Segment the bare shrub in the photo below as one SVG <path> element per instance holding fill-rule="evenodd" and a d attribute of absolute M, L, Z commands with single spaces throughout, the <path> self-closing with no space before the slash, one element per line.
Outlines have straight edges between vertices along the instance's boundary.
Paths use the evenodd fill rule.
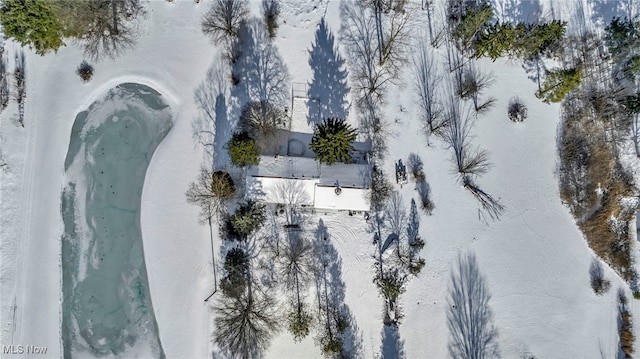
<path fill-rule="evenodd" d="M 92 78 L 94 70 L 93 66 L 90 64 L 85 60 L 76 68 L 76 73 L 85 83 L 90 81 Z"/>
<path fill-rule="evenodd" d="M 264 19 L 270 39 L 276 37 L 278 26 L 278 17 L 280 13 L 280 7 L 279 0 L 262 0 L 262 8 Z"/>
<path fill-rule="evenodd" d="M 511 121 L 516 122 L 523 122 L 527 118 L 528 114 L 528 109 L 520 99 L 516 96 L 511 99 L 508 106 L 508 116 Z"/>
<path fill-rule="evenodd" d="M 474 62 L 473 62 L 464 68 L 462 81 L 459 85 L 458 92 L 459 96 L 463 99 L 471 99 L 473 102 L 475 111 L 478 113 L 487 111 L 495 101 L 494 99 L 489 99 L 483 103 L 480 101 L 480 97 L 484 91 L 493 83 L 495 79 L 492 73 L 482 74 Z"/>
<path fill-rule="evenodd" d="M 603 267 L 598 258 L 594 257 L 591 263 L 589 270 L 591 287 L 597 295 L 602 295 L 609 291 L 610 285 L 610 281 L 604 278 L 604 272 Z"/>

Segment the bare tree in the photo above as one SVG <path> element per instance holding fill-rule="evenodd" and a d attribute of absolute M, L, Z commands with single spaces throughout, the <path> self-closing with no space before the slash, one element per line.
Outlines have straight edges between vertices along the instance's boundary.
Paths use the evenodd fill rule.
<path fill-rule="evenodd" d="M 459 84 L 458 93 L 462 99 L 472 99 L 474 106 L 474 110 L 478 113 L 486 112 L 492 105 L 495 101 L 495 99 L 490 98 L 481 104 L 480 97 L 485 89 L 493 83 L 494 79 L 493 75 L 489 73 L 485 74 L 481 73 L 474 61 L 470 63 L 464 69 L 462 83 Z"/>
<path fill-rule="evenodd" d="M 275 135 L 276 130 L 285 128 L 286 122 L 286 118 L 284 112 L 279 108 L 265 101 L 259 101 L 255 102 L 250 102 L 245 105 L 240 116 L 240 125 L 255 139 L 260 139 L 266 141 Z"/>
<path fill-rule="evenodd" d="M 388 66 L 393 68 L 394 74 L 405 60 L 405 52 L 409 41 L 409 37 L 411 13 L 414 10 L 411 2 L 404 0 L 365 0 L 367 7 L 372 12 L 366 16 L 372 16 L 375 24 L 376 38 L 376 48 L 378 56 L 378 62 L 380 66 Z"/>
<path fill-rule="evenodd" d="M 636 156 L 640 158 L 640 115 L 638 114 L 634 114 L 631 126 L 632 126 L 632 138 L 634 145 Z"/>
<path fill-rule="evenodd" d="M 106 1 L 90 1 L 78 2 L 70 1 L 64 2 L 66 11 L 75 15 L 68 17 L 68 21 L 75 30 L 78 41 L 83 45 L 85 56 L 95 62 L 105 57 L 114 59 L 133 46 L 137 35 L 136 19 L 145 15 L 146 11 L 139 0 L 110 0 Z"/>
<path fill-rule="evenodd" d="M 445 139 L 454 151 L 454 161 L 456 170 L 459 175 L 463 177 L 469 175 L 479 175 L 487 172 L 489 168 L 488 154 L 485 150 L 472 149 L 469 140 L 470 132 L 472 125 L 472 121 L 470 118 L 469 113 L 462 108 L 459 100 L 452 96 L 449 101 L 446 113 L 448 125 L 444 135 Z"/>
<path fill-rule="evenodd" d="M 214 294 L 217 290 L 217 275 L 212 228 L 212 220 L 214 217 L 219 220 L 225 211 L 225 201 L 235 194 L 235 189 L 233 181 L 228 173 L 220 171 L 214 172 L 205 167 L 202 167 L 196 181 L 191 183 L 186 193 L 187 201 L 200 207 L 200 211 L 201 221 L 208 223 L 210 235 L 210 240 L 212 259 L 212 263 L 214 278 Z M 211 297 L 210 295 L 205 301 Z"/>
<path fill-rule="evenodd" d="M 8 77 L 9 77 L 6 58 L 5 54 L 4 43 L 0 47 L 0 113 L 7 107 L 9 100 L 10 96 L 9 83 Z"/>
<path fill-rule="evenodd" d="M 406 208 L 403 202 L 402 197 L 397 191 L 393 191 L 389 199 L 385 209 L 385 219 L 387 223 L 387 227 L 398 237 L 396 241 L 396 254 L 399 259 L 402 256 L 400 247 L 401 237 L 404 237 L 404 230 L 407 225 L 407 217 Z"/>
<path fill-rule="evenodd" d="M 375 19 L 362 2 L 341 2 L 341 20 L 340 39 L 347 49 L 348 55 L 348 61 L 351 69 L 353 88 L 356 94 L 357 103 L 360 107 L 369 108 L 371 103 L 379 103 L 383 100 L 386 87 L 394 78 L 390 66 L 380 66 Z"/>
<path fill-rule="evenodd" d="M 221 297 L 214 309 L 216 314 L 214 338 L 215 343 L 232 358 L 246 359 L 261 358 L 271 339 L 279 327 L 276 312 L 276 300 L 266 292 L 260 292 L 249 289 L 250 293 L 237 296 L 227 296 Z"/>
<path fill-rule="evenodd" d="M 262 0 L 262 10 L 265 24 L 266 24 L 270 39 L 276 37 L 278 26 L 278 19 L 280 12 L 280 7 L 279 0 Z"/>
<path fill-rule="evenodd" d="M 253 19 L 241 25 L 240 32 L 240 40 L 241 54 L 236 62 L 232 64 L 232 72 L 248 101 L 265 102 L 277 107 L 285 107 L 289 98 L 289 77 L 288 70 L 277 49 L 268 36 L 265 30 L 264 25 L 260 19 Z"/>
<path fill-rule="evenodd" d="M 392 186 L 383 170 L 375 165 L 372 171 L 370 189 L 369 193 L 368 193 L 371 210 L 375 212 L 381 212 L 385 207 L 386 202 L 392 194 Z"/>
<path fill-rule="evenodd" d="M 186 193 L 187 201 L 200 207 L 201 211 L 201 217 L 203 221 L 210 221 L 212 217 L 220 218 L 225 211 L 225 207 L 224 202 L 236 193 L 233 181 L 228 173 L 220 171 L 214 172 L 205 167 L 202 167 L 196 181 L 191 183 Z"/>
<path fill-rule="evenodd" d="M 15 66 L 13 75 L 14 79 L 14 83 L 15 91 L 14 96 L 16 101 L 18 105 L 19 114 L 18 121 L 21 126 L 24 127 L 24 104 L 26 96 L 26 60 L 25 55 L 23 50 L 19 50 L 15 58 Z"/>
<path fill-rule="evenodd" d="M 216 44 L 229 44 L 234 38 L 238 37 L 241 23 L 246 20 L 249 14 L 248 0 L 215 0 L 208 11 L 205 14 L 202 21 L 202 31 L 207 35 L 211 36 L 212 41 Z"/>
<path fill-rule="evenodd" d="M 287 317 L 289 329 L 295 340 L 300 340 L 308 335 L 312 320 L 312 316 L 306 308 L 304 297 L 306 287 L 313 274 L 313 256 L 312 247 L 305 237 L 301 235 L 301 232 L 292 230 L 287 233 L 287 240 L 284 245 L 280 262 L 281 274 L 284 280 L 287 290 L 293 293 L 292 308 Z"/>
<path fill-rule="evenodd" d="M 427 131 L 427 141 L 430 134 L 441 132 L 447 124 L 446 120 L 442 115 L 442 109 L 438 101 L 437 89 L 441 81 L 441 77 L 438 74 L 437 62 L 435 60 L 435 54 L 429 50 L 424 41 L 420 41 L 417 48 L 412 57 L 415 74 L 414 85 L 419 97 L 419 103 L 423 112 L 425 127 Z"/>

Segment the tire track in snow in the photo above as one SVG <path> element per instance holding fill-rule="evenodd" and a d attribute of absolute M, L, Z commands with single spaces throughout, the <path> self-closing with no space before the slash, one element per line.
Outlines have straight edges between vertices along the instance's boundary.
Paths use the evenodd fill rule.
<path fill-rule="evenodd" d="M 365 253 L 359 253 L 357 250 L 357 243 L 363 239 L 354 228 L 358 227 L 354 224 L 344 222 L 354 222 L 341 220 L 340 215 L 333 216 L 323 219 L 330 237 L 340 247 L 347 247 L 346 251 L 343 250 L 339 251 L 342 256 L 348 255 L 354 257 L 359 266 L 366 265 L 365 260 L 369 259 L 369 254 Z M 346 275 L 351 268 L 348 266 L 343 267 Z"/>
<path fill-rule="evenodd" d="M 24 107 L 27 110 L 24 118 L 33 120 L 25 125 L 26 136 L 25 147 L 24 151 L 25 155 L 23 165 L 21 183 L 22 184 L 18 214 L 19 221 L 16 224 L 20 234 L 17 238 L 16 269 L 16 286 L 14 290 L 14 316 L 17 320 L 13 323 L 12 344 L 22 342 L 23 335 L 22 330 L 24 318 L 24 308 L 26 283 L 25 280 L 27 267 L 30 239 L 32 207 L 32 194 L 34 174 L 35 170 L 34 159 L 37 144 L 38 130 L 36 123 L 33 119 L 33 111 L 30 105 L 35 99 L 30 95 L 25 98 L 26 103 Z M 29 76 L 29 71 L 26 71 L 26 82 L 27 88 L 37 88 L 37 78 Z M 30 61 L 28 57 L 26 67 L 28 69 Z"/>

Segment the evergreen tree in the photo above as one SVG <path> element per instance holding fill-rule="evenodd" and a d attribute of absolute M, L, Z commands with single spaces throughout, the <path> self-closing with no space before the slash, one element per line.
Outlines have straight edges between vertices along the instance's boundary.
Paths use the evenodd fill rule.
<path fill-rule="evenodd" d="M 491 5 L 487 3 L 485 3 L 480 6 L 468 6 L 464 13 L 456 24 L 452 33 L 453 37 L 458 40 L 461 47 L 461 49 L 468 49 L 472 44 L 476 38 L 477 35 L 482 32 L 494 15 Z M 456 14 L 451 14 L 451 17 L 455 18 Z"/>
<path fill-rule="evenodd" d="M 64 44 L 62 40 L 63 34 L 63 28 L 56 14 L 55 7 L 56 3 L 52 1 L 42 0 L 5 0 L 0 8 L 0 20 L 4 32 L 8 37 L 13 38 L 24 46 L 28 45 L 36 50 L 36 54 L 43 55 L 51 51 L 55 51 Z"/>
<path fill-rule="evenodd" d="M 230 223 L 233 228 L 241 237 L 240 239 L 244 239 L 257 230 L 262 226 L 266 219 L 265 206 L 262 204 L 257 203 L 253 201 L 247 201 L 239 206 L 235 213 L 230 218 Z"/>
<path fill-rule="evenodd" d="M 487 26 L 477 37 L 473 45 L 475 52 L 473 57 L 478 58 L 486 56 L 490 57 L 494 61 L 499 57 L 506 55 L 519 58 L 531 58 L 540 55 L 549 49 L 563 37 L 566 29 L 566 22 L 555 20 L 549 23 L 539 24 L 527 24 L 523 22 L 518 23 L 515 27 L 508 23 L 499 24 L 498 22 Z"/>
<path fill-rule="evenodd" d="M 228 152 L 231 160 L 234 165 L 241 167 L 255 165 L 259 164 L 259 149 L 254 139 L 246 132 L 242 132 L 234 133 L 231 140 L 227 143 Z"/>
<path fill-rule="evenodd" d="M 231 249 L 226 255 L 224 264 L 224 268 L 227 273 L 221 280 L 220 287 L 226 296 L 235 297 L 239 297 L 245 293 L 247 284 L 248 262 L 247 254 L 240 248 L 235 247 Z"/>
<path fill-rule="evenodd" d="M 339 119 L 329 118 L 315 128 L 313 137 L 310 146 L 316 155 L 316 158 L 320 161 L 330 165 L 336 162 L 349 162 L 351 159 L 350 151 L 354 150 L 352 143 L 356 138 L 356 130 L 346 123 L 344 119 Z"/>
<path fill-rule="evenodd" d="M 540 98 L 543 102 L 548 103 L 552 102 L 555 103 L 560 102 L 572 90 L 578 87 L 581 81 L 581 74 L 580 70 L 576 68 L 571 68 L 573 69 L 550 71 L 547 74 L 541 89 L 536 93 L 536 97 Z"/>
<path fill-rule="evenodd" d="M 612 21 L 605 29 L 605 42 L 608 47 L 610 52 L 613 56 L 624 55 L 631 49 L 638 45 L 640 38 L 640 22 L 634 22 L 627 18 L 614 17 Z"/>

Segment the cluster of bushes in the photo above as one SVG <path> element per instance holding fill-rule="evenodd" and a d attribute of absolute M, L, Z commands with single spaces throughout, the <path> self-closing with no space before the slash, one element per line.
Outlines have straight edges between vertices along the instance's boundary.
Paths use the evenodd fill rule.
<path fill-rule="evenodd" d="M 606 29 L 604 38 L 611 55 L 612 62 L 604 61 L 597 40 L 586 36 L 579 39 L 577 43 L 583 56 L 576 61 L 571 54 L 567 54 L 569 63 L 597 73 L 580 81 L 579 69 L 564 70 L 552 79 L 565 78 L 556 84 L 555 88 L 576 87 L 563 101 L 563 118 L 559 135 L 559 150 L 560 160 L 559 171 L 560 195 L 576 220 L 590 247 L 622 277 L 633 286 L 637 285 L 637 275 L 633 265 L 633 241 L 628 224 L 633 220 L 636 209 L 623 199 L 636 196 L 638 192 L 632 176 L 620 161 L 619 148 L 627 139 L 632 126 L 633 109 L 636 105 L 633 98 L 626 95 L 636 87 L 618 71 L 632 53 L 639 48 L 640 42 L 634 39 L 633 22 L 614 19 Z M 596 292 L 606 289 L 606 282 L 596 280 L 593 284 Z M 545 96 L 548 101 L 560 101 L 562 96 Z M 543 86 L 550 89 L 555 86 Z M 561 90 L 561 95 L 567 91 Z"/>

